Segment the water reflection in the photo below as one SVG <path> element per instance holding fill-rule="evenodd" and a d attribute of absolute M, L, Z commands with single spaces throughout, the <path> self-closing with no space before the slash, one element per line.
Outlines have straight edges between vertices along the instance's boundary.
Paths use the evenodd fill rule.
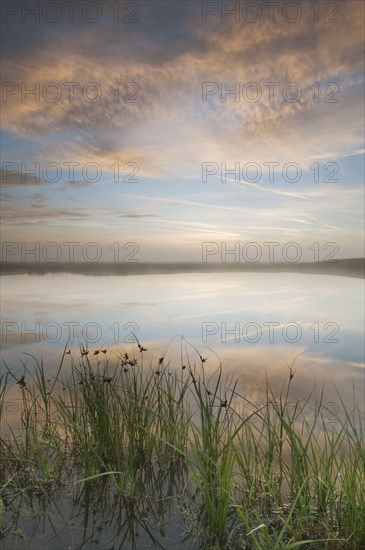
<path fill-rule="evenodd" d="M 109 479 L 103 478 L 99 481 L 87 482 L 81 484 L 66 482 L 61 489 L 47 494 L 21 496 L 3 495 L 3 499 L 6 506 L 3 521 L 2 529 L 4 536 L 2 543 L 3 548 L 38 550 L 41 544 L 44 548 L 60 549 L 123 548 L 129 549 L 152 548 L 169 548 L 190 549 L 190 542 L 183 542 L 181 535 L 184 531 L 181 510 L 188 495 L 181 496 L 186 488 L 187 478 L 185 465 L 180 461 L 175 464 L 167 464 L 168 476 L 152 467 L 143 469 L 143 474 L 129 495 L 117 493 Z"/>
<path fill-rule="evenodd" d="M 187 273 L 168 275 L 90 277 L 74 274 L 20 275 L 2 276 L 2 358 L 16 375 L 21 376 L 21 360 L 32 370 L 35 360 L 43 359 L 49 372 L 54 373 L 66 344 L 71 350 L 107 348 L 110 353 L 120 354 L 120 349 L 136 351 L 136 337 L 148 350 L 148 361 L 154 361 L 165 354 L 174 365 L 180 365 L 183 351 L 179 339 L 173 340 L 176 335 L 182 335 L 212 362 L 222 361 L 225 369 L 247 374 L 245 381 L 263 379 L 265 367 L 273 380 L 282 378 L 283 369 L 297 358 L 302 392 L 311 390 L 314 380 L 320 385 L 327 380 L 330 401 L 334 397 L 333 382 L 339 388 L 347 401 L 351 403 L 353 382 L 361 401 L 363 395 L 365 376 L 363 351 L 364 343 L 363 280 L 338 276 L 274 273 Z"/>

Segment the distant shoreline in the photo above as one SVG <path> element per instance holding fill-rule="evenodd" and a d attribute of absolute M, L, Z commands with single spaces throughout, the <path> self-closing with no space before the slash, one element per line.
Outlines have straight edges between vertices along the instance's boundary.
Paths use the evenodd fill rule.
<path fill-rule="evenodd" d="M 0 276 L 21 274 L 38 275 L 64 273 L 79 274 L 91 276 L 117 276 L 160 274 L 199 273 L 247 272 L 252 273 L 290 273 L 331 275 L 358 278 L 365 278 L 365 258 L 357 258 L 353 259 L 342 259 L 328 262 L 306 263 L 207 263 L 190 262 L 168 263 L 80 263 L 76 262 L 68 263 L 1 263 Z"/>

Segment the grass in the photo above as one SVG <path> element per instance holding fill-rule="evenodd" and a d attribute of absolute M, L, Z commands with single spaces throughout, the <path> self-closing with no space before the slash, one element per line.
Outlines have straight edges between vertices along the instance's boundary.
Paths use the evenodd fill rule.
<path fill-rule="evenodd" d="M 127 500 L 129 506 L 155 495 L 156 512 L 177 497 L 181 501 L 180 514 L 184 521 L 181 536 L 189 537 L 190 546 L 213 549 L 261 549 L 273 550 L 297 548 L 365 549 L 365 454 L 363 413 L 355 409 L 347 410 L 339 395 L 340 408 L 334 421 L 330 425 L 322 395 L 310 408 L 311 395 L 303 402 L 293 404 L 290 397 L 295 378 L 294 364 L 289 368 L 287 379 L 276 393 L 267 377 L 260 404 L 250 402 L 238 389 L 238 379 L 225 376 L 221 365 L 211 374 L 206 361 L 194 348 L 197 359 L 173 368 L 162 356 L 155 364 L 144 365 L 144 348 L 138 343 L 139 352 L 132 356 L 125 352 L 112 359 L 106 350 L 87 351 L 82 348 L 79 360 L 69 353 L 70 367 L 64 375 L 65 350 L 56 376 L 48 376 L 42 361 L 36 361 L 33 376 L 25 361 L 15 376 L 7 365 L 0 379 L 0 404 L 3 426 L 0 442 L 1 454 L 0 533 L 5 538 L 10 528 L 5 519 L 6 508 L 21 497 L 44 498 L 71 485 L 75 493 L 84 486 L 100 495 L 105 491 Z M 21 399 L 21 425 L 16 428 L 6 423 L 7 394 L 16 381 Z"/>

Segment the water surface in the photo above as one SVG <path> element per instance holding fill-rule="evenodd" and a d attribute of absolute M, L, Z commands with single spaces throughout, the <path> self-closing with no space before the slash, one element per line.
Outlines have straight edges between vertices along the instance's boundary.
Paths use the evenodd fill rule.
<path fill-rule="evenodd" d="M 309 390 L 314 381 L 340 388 L 351 402 L 354 381 L 360 396 L 364 388 L 364 285 L 362 279 L 327 275 L 276 273 L 190 273 L 95 277 L 76 274 L 18 275 L 2 276 L 2 357 L 14 372 L 19 372 L 21 359 L 32 369 L 32 359 L 28 354 L 44 359 L 49 370 L 54 372 L 65 345 L 77 354 L 80 348 L 94 350 L 105 348 L 112 354 L 131 349 L 138 353 L 137 340 L 149 350 L 144 353 L 147 361 L 155 361 L 162 355 L 178 366 L 187 358 L 194 362 L 199 356 L 185 341 L 190 342 L 207 360 L 207 367 L 223 362 L 225 370 L 248 374 L 246 380 L 259 379 L 266 370 L 273 378 L 286 373 L 287 365 L 295 361 L 302 379 L 301 391 Z"/>

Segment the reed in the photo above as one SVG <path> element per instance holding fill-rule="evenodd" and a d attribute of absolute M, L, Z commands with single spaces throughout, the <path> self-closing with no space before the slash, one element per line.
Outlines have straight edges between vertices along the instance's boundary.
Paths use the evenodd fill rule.
<path fill-rule="evenodd" d="M 309 407 L 310 395 L 302 402 L 291 403 L 290 397 L 295 378 L 293 364 L 289 369 L 287 379 L 277 395 L 267 377 L 260 404 L 251 402 L 238 391 L 238 378 L 224 376 L 222 365 L 209 374 L 206 360 L 197 353 L 196 360 L 176 368 L 162 358 L 146 366 L 143 362 L 144 347 L 137 357 L 122 353 L 116 358 L 100 352 L 92 354 L 83 349 L 78 359 L 64 351 L 56 376 L 48 376 L 43 363 L 34 359 L 34 372 L 25 361 L 15 376 L 7 364 L 0 378 L 0 411 L 2 416 L 0 517 L 3 517 L 3 504 L 12 496 L 28 494 L 47 495 L 71 483 L 75 489 L 84 485 L 99 490 L 108 482 L 114 494 L 130 499 L 141 498 L 151 483 L 174 487 L 184 504 L 185 531 L 200 548 L 219 549 L 244 548 L 250 549 L 333 548 L 359 549 L 365 545 L 365 451 L 363 414 L 355 408 L 348 410 L 339 395 L 340 408 L 330 424 L 322 393 L 315 403 L 314 409 Z M 7 395 L 16 382 L 21 402 L 21 416 L 17 427 L 11 426 L 6 417 Z M 4 537 L 7 529 L 0 520 L 0 528 Z M 70 369 L 64 368 L 65 357 L 70 360 Z M 176 475 L 180 480 L 178 489 L 172 480 Z"/>

